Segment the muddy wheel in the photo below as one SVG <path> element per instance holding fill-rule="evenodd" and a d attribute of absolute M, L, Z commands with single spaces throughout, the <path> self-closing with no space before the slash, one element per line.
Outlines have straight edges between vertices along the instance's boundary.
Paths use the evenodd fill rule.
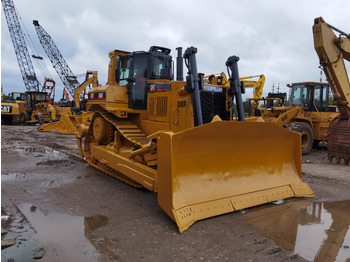
<path fill-rule="evenodd" d="M 98 142 L 102 142 L 103 143 L 107 142 L 110 136 L 111 132 L 111 126 L 109 122 L 107 122 L 104 118 L 100 117 L 96 117 L 96 118 L 93 123 L 93 136 Z"/>
<path fill-rule="evenodd" d="M 302 153 L 303 155 L 308 154 L 311 152 L 312 147 L 314 140 L 313 131 L 310 125 L 306 123 L 302 122 L 292 122 L 287 128 L 288 130 L 298 132 L 301 134 L 301 141 Z"/>
<path fill-rule="evenodd" d="M 29 116 L 28 118 L 28 113 L 26 112 L 21 112 L 19 116 L 19 119 L 21 124 L 25 124 L 28 120 Z"/>

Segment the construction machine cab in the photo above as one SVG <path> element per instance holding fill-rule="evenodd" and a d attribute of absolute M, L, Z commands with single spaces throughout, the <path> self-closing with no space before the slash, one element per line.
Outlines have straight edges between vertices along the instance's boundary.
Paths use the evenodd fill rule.
<path fill-rule="evenodd" d="M 25 101 L 25 93 L 21 92 L 12 92 L 11 94 L 11 98 L 14 100 Z"/>
<path fill-rule="evenodd" d="M 303 107 L 307 111 L 330 112 L 335 111 L 335 108 L 329 106 L 329 85 L 326 83 L 305 82 L 303 83 L 293 83 L 290 87 L 291 89 L 289 101 L 289 105 Z"/>
<path fill-rule="evenodd" d="M 38 92 L 35 91 L 31 92 L 26 92 L 25 95 L 26 93 L 25 101 L 26 107 L 28 111 L 32 111 L 36 110 L 36 104 L 41 103 L 45 103 L 47 100 L 47 93 L 45 92 Z"/>
<path fill-rule="evenodd" d="M 268 93 L 268 94 L 267 98 L 271 98 L 273 99 L 268 99 L 266 105 L 267 108 L 270 108 L 276 104 L 274 104 L 277 100 L 278 105 L 276 106 L 280 107 L 283 106 L 287 97 L 287 93 L 283 92 L 285 93 Z"/>
<path fill-rule="evenodd" d="M 116 82 L 121 86 L 127 86 L 129 95 L 129 108 L 136 109 L 147 109 L 147 92 L 151 90 L 164 90 L 162 89 L 170 90 L 170 85 L 158 84 L 148 84 L 146 80 L 153 79 L 167 79 L 172 80 L 173 76 L 172 61 L 172 57 L 169 55 L 171 50 L 167 48 L 156 46 L 152 46 L 148 52 L 140 51 L 131 53 L 123 56 L 119 56 L 117 60 L 116 77 Z"/>

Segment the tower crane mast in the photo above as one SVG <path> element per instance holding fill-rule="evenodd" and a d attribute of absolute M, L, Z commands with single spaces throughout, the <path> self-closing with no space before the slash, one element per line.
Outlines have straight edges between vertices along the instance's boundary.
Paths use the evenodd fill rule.
<path fill-rule="evenodd" d="M 15 8 L 14 4 L 12 0 L 1 0 L 9 31 L 14 48 L 16 56 L 19 66 L 24 83 L 27 91 L 39 91 L 40 86 L 41 86 L 36 76 L 34 69 L 28 50 L 22 30 Z"/>
<path fill-rule="evenodd" d="M 43 48 L 50 60 L 57 73 L 71 96 L 74 96 L 74 91 L 75 93 L 76 88 L 80 86 L 80 84 L 65 60 L 54 42 L 51 37 L 42 27 L 37 20 L 34 20 L 33 23 L 35 27 L 37 34 L 41 44 L 42 44 Z"/>

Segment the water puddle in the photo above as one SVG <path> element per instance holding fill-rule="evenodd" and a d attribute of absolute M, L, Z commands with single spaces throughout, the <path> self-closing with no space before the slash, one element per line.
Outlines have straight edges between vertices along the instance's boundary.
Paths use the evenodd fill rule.
<path fill-rule="evenodd" d="M 48 153 L 58 155 L 59 153 L 59 151 L 50 148 L 44 147 L 28 147 L 22 146 L 18 144 L 14 143 L 13 143 L 9 145 L 2 145 L 2 150 L 10 150 L 19 152 L 34 153 L 40 153 L 44 154 Z"/>
<path fill-rule="evenodd" d="M 305 259 L 312 261 L 350 261 L 350 200 L 335 202 L 316 203 L 308 200 L 301 200 L 297 201 L 290 201 L 280 204 L 271 204 L 267 206 L 251 208 L 243 215 L 247 222 L 259 233 L 271 239 L 277 244 L 285 249 L 293 251 Z"/>
<path fill-rule="evenodd" d="M 108 219 L 103 216 L 81 217 L 83 216 L 71 216 L 66 214 L 56 213 L 45 214 L 38 208 L 31 204 L 28 203 L 17 206 L 24 217 L 15 219 L 18 215 L 14 218 L 6 238 L 16 240 L 16 245 L 10 247 L 5 249 L 1 252 L 2 261 L 6 261 L 11 258 L 15 261 L 33 261 L 33 257 L 42 249 L 44 253 L 43 261 L 98 261 L 105 257 L 100 246 L 107 246 L 108 239 L 94 239 L 94 231 L 99 228 L 108 224 Z"/>
<path fill-rule="evenodd" d="M 10 173 L 8 174 L 1 174 L 1 180 L 2 182 L 9 181 L 17 180 L 21 179 L 25 179 L 26 177 L 27 176 L 23 173 Z"/>

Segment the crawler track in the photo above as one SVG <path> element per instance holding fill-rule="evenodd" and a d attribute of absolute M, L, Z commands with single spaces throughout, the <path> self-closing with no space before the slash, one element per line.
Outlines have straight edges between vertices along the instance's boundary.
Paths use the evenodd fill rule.
<path fill-rule="evenodd" d="M 85 138 L 84 145 L 84 152 L 87 162 L 93 167 L 101 171 L 106 174 L 118 179 L 125 183 L 134 187 L 139 188 L 143 186 L 138 183 L 105 164 L 104 164 L 91 156 L 91 143 L 98 144 L 96 140 L 93 135 L 93 124 L 95 120 L 98 116 L 102 117 L 112 125 L 120 135 L 124 137 L 128 141 L 133 144 L 135 148 L 139 148 L 149 143 L 146 136 L 133 122 L 128 119 L 121 119 L 110 113 L 101 111 L 95 113 L 93 117 L 87 134 Z M 111 135 L 109 143 L 113 141 L 114 137 L 115 136 Z"/>

